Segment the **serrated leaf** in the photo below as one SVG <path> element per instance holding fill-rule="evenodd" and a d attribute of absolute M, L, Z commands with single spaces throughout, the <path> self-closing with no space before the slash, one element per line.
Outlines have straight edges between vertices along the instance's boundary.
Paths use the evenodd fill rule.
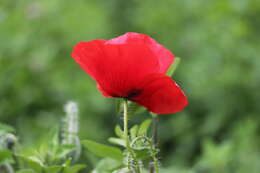
<path fill-rule="evenodd" d="M 114 144 L 121 146 L 125 146 L 123 147 L 127 146 L 125 144 L 125 140 L 124 140 L 120 138 L 117 138 L 111 137 L 107 140 L 111 143 Z"/>
<path fill-rule="evenodd" d="M 83 140 L 82 142 L 83 146 L 85 146 L 89 151 L 98 156 L 103 157 L 108 157 L 113 158 L 117 160 L 122 160 L 123 156 L 122 151 L 119 149 L 118 148 L 109 146 L 102 144 L 89 140 Z"/>
<path fill-rule="evenodd" d="M 167 72 L 167 76 L 172 76 L 176 70 L 179 64 L 180 64 L 181 58 L 177 57 L 176 56 L 173 65 L 172 63 Z"/>
<path fill-rule="evenodd" d="M 87 166 L 82 164 L 78 164 L 71 167 L 68 167 L 64 169 L 64 173 L 76 173 L 81 170 L 85 168 Z"/>
<path fill-rule="evenodd" d="M 2 150 L 1 148 L 0 153 L 0 163 L 12 162 L 13 161 L 12 156 L 12 152 L 8 150 L 3 150 L 5 149 Z"/>
<path fill-rule="evenodd" d="M 151 124 L 152 120 L 150 119 L 148 119 L 143 122 L 142 123 L 139 128 L 138 133 L 139 136 L 146 135 L 149 128 Z"/>
<path fill-rule="evenodd" d="M 130 130 L 130 133 L 131 139 L 134 139 L 137 135 L 139 127 L 138 125 L 134 125 Z"/>
<path fill-rule="evenodd" d="M 115 129 L 115 133 L 118 137 L 123 138 L 124 137 L 124 133 L 120 126 L 118 125 L 116 125 Z"/>

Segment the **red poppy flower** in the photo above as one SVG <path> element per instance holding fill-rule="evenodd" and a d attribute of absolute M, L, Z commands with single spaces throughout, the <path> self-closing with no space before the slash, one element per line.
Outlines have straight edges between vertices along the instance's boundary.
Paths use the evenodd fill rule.
<path fill-rule="evenodd" d="M 105 97 L 117 97 L 126 98 L 145 107 L 150 111 L 159 114 L 163 114 L 174 113 L 182 110 L 187 104 L 187 99 L 183 92 L 175 82 L 169 77 L 165 75 L 175 56 L 168 50 L 147 35 L 135 33 L 128 33 L 110 40 L 95 40 L 87 42 L 81 42 L 76 45 L 72 53 L 72 56 L 78 64 L 82 67 L 84 71 L 92 77 L 97 83 L 98 88 Z"/>

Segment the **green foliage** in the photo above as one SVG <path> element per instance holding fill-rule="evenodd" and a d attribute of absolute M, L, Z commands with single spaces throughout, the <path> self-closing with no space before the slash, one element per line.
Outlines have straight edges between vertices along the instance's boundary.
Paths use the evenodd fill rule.
<path fill-rule="evenodd" d="M 12 152 L 7 150 L 4 150 L 0 149 L 0 164 L 8 162 L 11 162 L 12 160 Z"/>
<path fill-rule="evenodd" d="M 122 160 L 123 158 L 123 153 L 117 148 L 109 146 L 92 141 L 88 140 L 83 140 L 82 143 L 85 147 L 93 153 L 97 155 L 97 156 L 104 157 L 108 157 L 118 160 Z"/>
<path fill-rule="evenodd" d="M 121 168 L 122 167 L 122 163 L 116 160 L 109 158 L 105 158 L 101 160 L 97 165 L 95 169 L 96 172 L 101 173 L 110 173 Z"/>
<path fill-rule="evenodd" d="M 10 132 L 12 133 L 15 132 L 15 129 L 11 126 L 4 124 L 0 123 L 0 135 L 7 133 L 11 133 Z"/>
<path fill-rule="evenodd" d="M 15 172 L 26 173 L 38 173 L 42 172 L 51 173 L 76 173 L 85 168 L 86 166 L 82 164 L 76 164 L 71 162 L 72 160 L 76 161 L 76 160 L 71 153 L 75 151 L 75 148 L 79 146 L 76 144 L 72 144 L 70 145 L 61 143 L 58 137 L 60 132 L 55 129 L 50 131 L 47 140 L 42 141 L 39 147 L 33 147 L 30 151 L 26 151 L 26 147 L 16 147 L 17 143 L 15 134 L 9 133 L 15 131 L 13 127 L 7 125 L 1 124 L 0 131 L 3 132 L 0 136 L 0 170 L 9 173 Z M 62 138 L 61 141 L 65 141 Z M 14 165 L 17 168 L 13 168 Z M 66 136 L 63 137 L 66 138 Z"/>
<path fill-rule="evenodd" d="M 123 135 L 123 131 L 119 125 L 116 125 L 115 129 L 115 133 L 118 137 L 123 138 L 124 134 Z"/>
<path fill-rule="evenodd" d="M 120 113 L 115 113 L 112 99 L 104 99 L 97 90 L 95 84 L 73 61 L 70 56 L 73 45 L 80 41 L 86 41 L 94 39 L 107 39 L 129 31 L 134 31 L 149 34 L 170 50 L 177 56 L 182 57 L 182 61 L 174 75 L 174 79 L 183 89 L 189 100 L 189 106 L 183 111 L 172 116 L 163 115 L 159 116 L 159 139 L 161 164 L 165 167 L 160 172 L 165 173 L 216 172 L 235 173 L 259 172 L 259 130 L 260 94 L 259 90 L 260 82 L 260 67 L 259 55 L 260 45 L 259 24 L 260 2 L 256 0 L 219 0 L 215 1 L 191 0 L 180 1 L 176 0 L 165 0 L 161 2 L 154 0 L 130 0 L 126 1 L 116 0 L 111 1 L 103 0 L 94 1 L 90 0 L 67 1 L 59 0 L 19 1 L 1 0 L 0 6 L 0 121 L 4 124 L 9 124 L 15 128 L 0 124 L 0 135 L 8 133 L 15 133 L 18 137 L 20 144 L 16 152 L 26 157 L 37 155 L 36 150 L 46 159 L 52 146 L 46 143 L 51 140 L 48 134 L 49 130 L 58 124 L 63 114 L 61 107 L 68 100 L 73 99 L 79 103 L 80 110 L 80 138 L 103 141 L 114 133 L 112 129 L 118 121 Z M 134 124 L 147 118 L 147 114 L 140 111 L 137 116 L 130 116 L 130 122 L 133 126 L 130 131 L 132 139 L 136 138 L 139 127 Z M 89 170 L 99 163 L 92 155 L 81 155 L 80 161 L 85 160 L 89 166 Z M 51 154 L 60 155 L 55 151 L 51 150 Z M 48 146 L 43 148 L 41 142 Z M 33 172 L 28 169 L 23 172 Z"/>
<path fill-rule="evenodd" d="M 68 173 L 76 173 L 86 167 L 86 166 L 81 164 L 77 164 L 71 165 L 71 158 L 66 159 L 66 155 L 71 152 L 72 149 L 73 151 L 73 148 L 66 146 L 59 146 L 57 153 L 52 153 L 52 151 L 49 147 L 49 150 L 45 151 L 48 152 L 49 156 L 50 157 L 46 157 L 46 153 L 36 153 L 36 155 L 28 155 L 30 154 L 24 155 L 16 155 L 16 156 L 19 160 L 20 164 L 25 168 L 29 168 L 31 169 L 26 169 L 23 171 L 32 171 L 39 172 L 44 171 L 50 173 L 61 173 L 59 172 Z M 61 163 L 65 161 L 65 162 L 62 166 Z"/>
<path fill-rule="evenodd" d="M 64 173 L 76 173 L 85 168 L 87 166 L 82 164 L 79 164 L 69 167 L 62 168 L 64 169 Z"/>
<path fill-rule="evenodd" d="M 26 156 L 18 155 L 18 157 L 24 167 L 26 167 L 30 168 L 35 171 L 37 172 L 41 172 L 45 167 L 43 161 L 38 158 L 34 156 L 28 156 L 28 157 Z"/>
<path fill-rule="evenodd" d="M 126 146 L 125 141 L 126 140 L 118 138 L 112 137 L 111 136 L 108 140 L 110 143 L 125 147 Z"/>
<path fill-rule="evenodd" d="M 152 121 L 149 119 L 147 120 L 146 120 L 140 124 L 142 125 L 139 126 L 138 133 L 137 132 L 138 136 L 142 136 L 147 135 L 147 133 Z"/>
<path fill-rule="evenodd" d="M 23 169 L 16 172 L 19 173 L 34 173 L 36 172 L 31 169 Z"/>
<path fill-rule="evenodd" d="M 141 160 L 145 160 L 149 158 L 150 156 L 150 150 L 147 148 L 143 148 L 141 149 L 134 149 L 134 151 L 136 154 L 136 159 Z"/>
<path fill-rule="evenodd" d="M 151 120 L 148 119 L 143 121 L 140 125 L 134 125 L 130 130 L 130 144 L 129 149 L 126 144 L 126 140 L 123 134 L 122 128 L 118 125 L 115 126 L 115 135 L 118 137 L 111 137 L 107 140 L 118 147 L 114 147 L 102 144 L 89 140 L 83 140 L 82 142 L 83 146 L 89 150 L 89 151 L 97 156 L 104 158 L 100 160 L 94 170 L 101 173 L 111 172 L 115 170 L 118 170 L 122 168 L 126 168 L 129 162 L 133 163 L 137 163 L 139 164 L 148 160 L 155 159 L 159 149 L 156 149 L 154 144 L 152 138 L 147 136 L 150 129 Z M 146 164 L 141 170 L 145 171 L 144 167 L 148 168 Z M 122 148 L 124 149 L 122 153 Z"/>
<path fill-rule="evenodd" d="M 138 125 L 134 125 L 130 130 L 130 134 L 131 138 L 132 139 L 136 138 L 138 134 L 139 126 Z"/>
<path fill-rule="evenodd" d="M 50 166 L 44 165 L 41 161 L 34 157 L 18 156 L 18 157 L 25 167 L 31 168 L 29 169 L 25 169 L 20 171 L 30 172 L 31 171 L 40 172 L 44 171 L 50 173 L 60 173 L 61 171 L 64 173 L 76 173 L 80 170 L 81 170 L 87 166 L 79 164 L 71 166 L 68 164 L 67 166 L 66 164 L 62 165 L 56 165 Z"/>

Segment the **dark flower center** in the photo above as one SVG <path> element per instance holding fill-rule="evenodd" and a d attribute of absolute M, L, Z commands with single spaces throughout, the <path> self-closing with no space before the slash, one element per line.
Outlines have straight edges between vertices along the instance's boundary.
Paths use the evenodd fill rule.
<path fill-rule="evenodd" d="M 136 95 L 140 94 L 141 90 L 139 89 L 134 89 L 130 91 L 129 91 L 126 97 L 123 98 L 130 99 L 133 97 L 138 96 Z"/>

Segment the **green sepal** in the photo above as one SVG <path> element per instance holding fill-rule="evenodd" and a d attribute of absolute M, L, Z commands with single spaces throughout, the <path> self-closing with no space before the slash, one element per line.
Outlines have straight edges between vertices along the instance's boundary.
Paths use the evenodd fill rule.
<path fill-rule="evenodd" d="M 179 57 L 175 57 L 174 63 L 172 63 L 168 70 L 166 74 L 168 74 L 166 75 L 172 77 L 177 68 L 181 61 L 181 58 Z"/>

